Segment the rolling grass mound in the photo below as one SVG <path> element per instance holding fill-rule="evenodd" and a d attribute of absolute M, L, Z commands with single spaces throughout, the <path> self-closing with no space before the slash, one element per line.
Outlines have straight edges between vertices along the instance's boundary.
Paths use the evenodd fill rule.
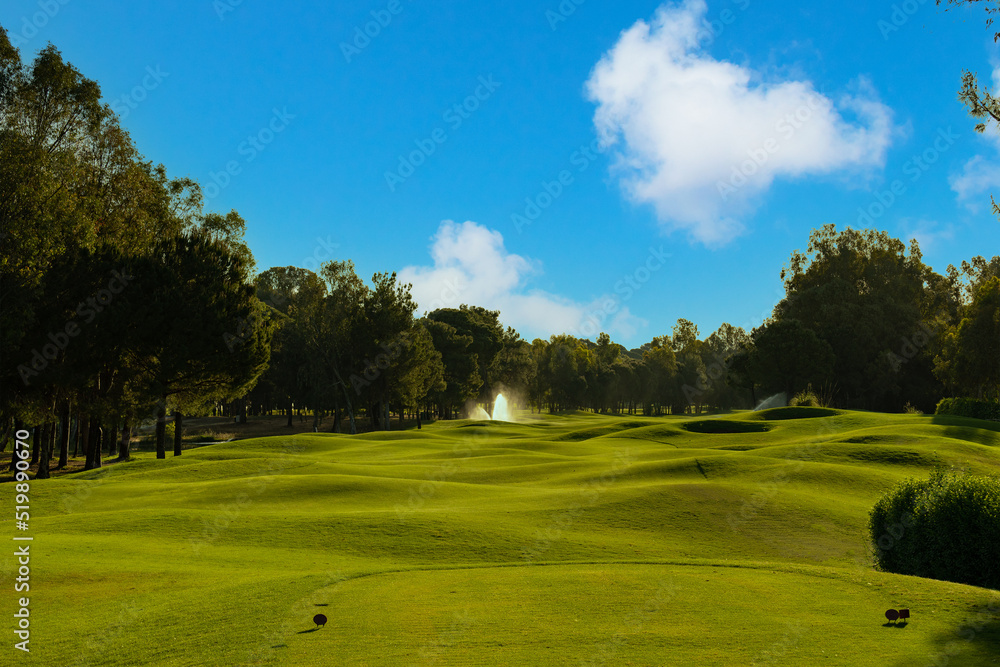
<path fill-rule="evenodd" d="M 770 431 L 773 427 L 766 423 L 733 420 L 725 419 L 709 419 L 707 420 L 691 421 L 684 423 L 683 428 L 691 432 L 710 434 L 726 434 L 757 433 Z"/>
<path fill-rule="evenodd" d="M 32 483 L 32 653 L 20 662 L 43 665 L 297 665 L 675 665 L 989 665 L 1000 655 L 1000 591 L 875 572 L 866 557 L 866 515 L 879 496 L 905 477 L 925 477 L 938 464 L 989 474 L 1000 473 L 1000 433 L 968 420 L 799 408 L 781 408 L 714 419 L 603 416 L 594 414 L 528 415 L 519 423 L 472 421 L 436 422 L 416 431 L 346 435 L 321 433 L 238 441 L 203 447 L 160 461 L 143 452 L 132 462 Z M 885 609 L 910 607 L 909 625 L 886 625 Z M 0 568 L 10 575 L 17 566 L 11 555 L 0 555 Z M 330 620 L 319 630 L 310 620 L 320 612 Z"/>
<path fill-rule="evenodd" d="M 752 413 L 754 418 L 766 420 L 775 420 L 806 419 L 836 416 L 842 412 L 834 409 L 818 407 L 798 406 L 787 406 L 767 409 Z"/>

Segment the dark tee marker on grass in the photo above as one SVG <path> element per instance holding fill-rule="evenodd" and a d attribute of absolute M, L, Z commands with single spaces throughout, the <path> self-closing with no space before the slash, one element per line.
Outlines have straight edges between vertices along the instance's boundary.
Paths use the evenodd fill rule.
<path fill-rule="evenodd" d="M 318 626 L 323 626 L 324 628 L 327 621 L 327 617 L 323 614 L 318 614 L 313 617 L 314 623 Z"/>
<path fill-rule="evenodd" d="M 904 609 L 896 610 L 894 609 L 890 609 L 885 612 L 885 616 L 890 622 L 894 622 L 898 620 L 903 620 L 905 622 L 910 616 L 910 609 Z"/>

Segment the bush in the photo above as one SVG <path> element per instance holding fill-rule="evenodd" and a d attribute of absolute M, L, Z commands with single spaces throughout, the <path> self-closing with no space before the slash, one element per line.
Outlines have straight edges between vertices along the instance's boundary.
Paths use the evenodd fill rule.
<path fill-rule="evenodd" d="M 877 568 L 883 571 L 1000 589 L 1000 479 L 968 475 L 962 476 L 940 470 L 934 472 L 928 481 L 906 480 L 881 497 L 870 512 L 868 527 Z"/>
<path fill-rule="evenodd" d="M 919 409 L 908 402 L 904 403 L 903 412 L 907 414 L 923 415 L 924 413 Z"/>
<path fill-rule="evenodd" d="M 945 398 L 940 401 L 935 410 L 935 414 L 952 415 L 987 420 L 1000 421 L 1000 403 L 969 398 Z"/>

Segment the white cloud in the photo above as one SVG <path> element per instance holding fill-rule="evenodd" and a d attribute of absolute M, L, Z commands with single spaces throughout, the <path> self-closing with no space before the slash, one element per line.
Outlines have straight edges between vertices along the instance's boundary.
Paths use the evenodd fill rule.
<path fill-rule="evenodd" d="M 943 225 L 936 221 L 923 219 L 914 220 L 906 218 L 900 221 L 901 235 L 904 240 L 916 239 L 923 254 L 938 252 L 940 244 L 954 240 L 955 225 Z"/>
<path fill-rule="evenodd" d="M 450 221 L 443 221 L 434 237 L 430 250 L 433 266 L 407 266 L 398 273 L 401 282 L 413 284 L 412 293 L 421 313 L 441 308 L 456 308 L 463 303 L 501 311 L 501 321 L 529 339 L 565 333 L 593 339 L 602 331 L 629 338 L 646 322 L 633 316 L 618 297 L 602 296 L 589 304 L 530 288 L 528 282 L 531 276 L 541 272 L 540 262 L 507 252 L 501 233 L 470 221 L 459 224 Z"/>
<path fill-rule="evenodd" d="M 862 79 L 854 84 L 854 92 L 833 100 L 817 92 L 810 81 L 769 81 L 748 67 L 714 59 L 698 43 L 707 33 L 703 24 L 707 10 L 704 0 L 686 0 L 682 5 L 661 5 L 651 23 L 641 20 L 622 33 L 616 45 L 596 65 L 587 84 L 589 98 L 597 104 L 594 120 L 599 136 L 619 148 L 618 163 L 624 189 L 637 202 L 652 204 L 666 228 L 687 230 L 694 239 L 710 245 L 726 242 L 743 229 L 740 218 L 752 212 L 758 200 L 776 178 L 830 173 L 842 170 L 862 171 L 882 166 L 894 131 L 891 110 L 880 102 L 871 85 Z"/>
<path fill-rule="evenodd" d="M 979 212 L 981 205 L 988 203 L 988 196 L 995 190 L 1000 190 L 1000 164 L 988 160 L 981 155 L 976 155 L 965 163 L 962 174 L 953 174 L 949 180 L 950 187 L 957 195 L 958 202 L 964 204 L 970 211 Z"/>
<path fill-rule="evenodd" d="M 978 154 L 968 160 L 964 165 L 961 173 L 950 175 L 949 182 L 952 190 L 956 193 L 958 202 L 974 213 L 979 213 L 983 206 L 989 202 L 989 195 L 1000 189 L 1000 163 Z M 987 118 L 985 121 L 986 129 L 979 137 L 992 145 L 995 150 L 1000 151 L 1000 127 L 993 119 Z M 991 54 L 990 60 L 993 67 L 991 78 L 993 90 L 1000 88 L 1000 59 Z"/>

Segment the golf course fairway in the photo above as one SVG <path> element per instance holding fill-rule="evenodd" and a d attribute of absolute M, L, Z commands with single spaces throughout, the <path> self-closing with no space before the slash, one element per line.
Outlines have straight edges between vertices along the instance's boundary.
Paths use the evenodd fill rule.
<path fill-rule="evenodd" d="M 892 415 L 800 407 L 710 417 L 633 417 L 590 414 L 520 415 L 517 423 L 460 420 L 428 424 L 423 429 L 348 435 L 322 433 L 237 441 L 192 449 L 164 461 L 142 452 L 132 461 L 31 484 L 31 652 L 18 664 L 171 666 L 194 665 L 864 665 L 1000 665 L 1000 591 L 876 572 L 867 555 L 866 515 L 879 496 L 905 477 L 926 478 L 937 465 L 992 476 L 1000 473 L 1000 424 L 940 416 Z M 8 583 L 18 568 L 12 547 L 0 559 Z M 886 609 L 910 609 L 909 623 L 887 623 Z M 329 618 L 322 628 L 312 623 L 316 613 Z"/>

